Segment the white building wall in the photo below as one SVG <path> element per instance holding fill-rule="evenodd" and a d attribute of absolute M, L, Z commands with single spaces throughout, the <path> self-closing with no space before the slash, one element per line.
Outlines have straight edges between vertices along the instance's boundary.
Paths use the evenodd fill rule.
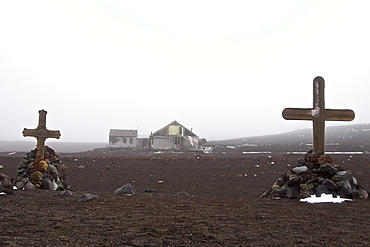
<path fill-rule="evenodd" d="M 153 141 L 152 148 L 154 149 L 167 150 L 171 150 L 173 146 L 173 142 L 171 137 L 159 136 L 154 136 Z"/>
<path fill-rule="evenodd" d="M 135 137 L 113 137 L 114 141 L 111 140 L 109 143 L 109 147 L 114 148 L 136 148 L 137 144 L 137 138 Z"/>

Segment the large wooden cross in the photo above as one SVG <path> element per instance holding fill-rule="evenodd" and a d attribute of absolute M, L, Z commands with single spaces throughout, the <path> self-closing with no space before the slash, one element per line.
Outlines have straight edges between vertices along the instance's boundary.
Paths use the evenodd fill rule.
<path fill-rule="evenodd" d="M 61 137 L 60 131 L 50 130 L 46 129 L 46 116 L 47 112 L 44 110 L 40 110 L 39 113 L 39 120 L 38 127 L 35 129 L 28 129 L 24 128 L 23 132 L 23 136 L 31 136 L 37 138 L 37 144 L 36 149 L 37 151 L 36 158 L 40 157 L 44 157 L 45 144 L 45 140 L 48 138 L 54 138 L 59 139 L 60 135 Z"/>
<path fill-rule="evenodd" d="M 351 121 L 355 118 L 355 114 L 352 110 L 346 109 L 325 109 L 324 91 L 325 85 L 324 79 L 321 77 L 316 77 L 313 82 L 313 108 L 285 108 L 282 114 L 284 119 L 291 120 L 313 120 L 313 153 L 325 152 L 325 121 Z"/>

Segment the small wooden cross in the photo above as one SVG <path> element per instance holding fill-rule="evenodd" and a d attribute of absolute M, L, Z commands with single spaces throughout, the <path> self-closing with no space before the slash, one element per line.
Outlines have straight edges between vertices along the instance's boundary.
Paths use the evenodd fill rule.
<path fill-rule="evenodd" d="M 40 157 L 44 157 L 44 153 L 45 147 L 44 149 L 45 144 L 45 140 L 48 138 L 54 138 L 59 139 L 60 135 L 61 137 L 60 131 L 50 130 L 46 129 L 46 116 L 47 112 L 44 110 L 40 110 L 39 113 L 39 123 L 37 128 L 35 129 L 28 129 L 24 128 L 23 133 L 23 137 L 30 136 L 37 138 L 37 145 L 36 147 L 37 151 L 36 158 Z"/>
<path fill-rule="evenodd" d="M 325 109 L 324 91 L 325 85 L 324 79 L 321 77 L 316 77 L 313 82 L 313 108 L 285 108 L 282 113 L 284 119 L 291 120 L 313 120 L 313 153 L 325 152 L 325 121 L 351 121 L 355 118 L 355 114 L 352 110 L 346 109 Z"/>

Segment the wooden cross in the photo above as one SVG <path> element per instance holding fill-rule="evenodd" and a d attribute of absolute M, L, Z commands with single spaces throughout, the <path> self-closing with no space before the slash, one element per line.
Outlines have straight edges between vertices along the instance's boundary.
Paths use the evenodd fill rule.
<path fill-rule="evenodd" d="M 44 153 L 45 147 L 44 149 L 45 144 L 45 140 L 48 138 L 54 138 L 59 139 L 60 135 L 61 137 L 60 131 L 50 130 L 46 129 L 46 116 L 47 112 L 44 110 L 40 110 L 39 113 L 39 123 L 37 128 L 35 129 L 28 129 L 24 128 L 23 133 L 23 137 L 30 136 L 37 138 L 37 144 L 36 149 L 37 151 L 36 158 L 40 157 L 44 157 Z"/>
<path fill-rule="evenodd" d="M 325 109 L 324 91 L 325 85 L 324 79 L 321 77 L 316 77 L 313 82 L 313 108 L 285 108 L 282 114 L 284 119 L 291 120 L 313 120 L 313 153 L 325 152 L 325 121 L 351 121 L 355 118 L 355 114 L 352 110 L 344 109 Z"/>

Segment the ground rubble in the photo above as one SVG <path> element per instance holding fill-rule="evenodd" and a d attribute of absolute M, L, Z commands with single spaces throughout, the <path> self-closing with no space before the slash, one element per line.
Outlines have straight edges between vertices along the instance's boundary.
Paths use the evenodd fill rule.
<path fill-rule="evenodd" d="M 62 196 L 60 191 L 39 189 L 25 190 L 21 189 L 0 196 L 0 219 L 1 223 L 0 246 L 121 246 L 313 246 L 369 246 L 370 208 L 369 200 L 354 200 L 350 203 L 335 204 L 331 203 L 313 205 L 290 199 L 275 200 L 260 196 L 271 184 L 296 162 L 298 155 L 267 155 L 244 155 L 228 157 L 203 156 L 198 158 L 191 154 L 186 157 L 146 157 L 106 157 L 95 153 L 88 157 L 78 154 L 61 156 L 67 168 L 68 182 L 71 186 L 72 196 Z M 336 162 L 351 170 L 360 184 L 369 187 L 370 155 L 340 155 L 335 157 Z M 16 171 L 21 157 L 6 156 L 0 157 L 1 173 L 11 175 Z M 130 196 L 126 195 L 133 188 L 137 193 Z M 113 194 L 116 190 L 124 194 Z"/>
<path fill-rule="evenodd" d="M 334 197 L 364 199 L 369 199 L 369 192 L 360 185 L 350 170 L 346 170 L 340 166 L 334 164 L 331 156 L 326 156 L 322 153 L 313 153 L 309 150 L 304 157 L 298 159 L 295 166 L 275 181 L 271 188 L 262 194 L 262 197 L 282 198 L 306 198 L 312 195 L 319 197 L 323 194 L 328 194 Z"/>
<path fill-rule="evenodd" d="M 14 189 L 40 189 L 61 190 L 65 190 L 68 186 L 65 181 L 66 177 L 65 166 L 59 156 L 51 147 L 45 146 L 45 152 L 44 157 L 36 157 L 36 149 L 32 150 L 25 155 L 21 160 L 18 165 L 17 170 L 17 176 L 13 179 Z"/>

